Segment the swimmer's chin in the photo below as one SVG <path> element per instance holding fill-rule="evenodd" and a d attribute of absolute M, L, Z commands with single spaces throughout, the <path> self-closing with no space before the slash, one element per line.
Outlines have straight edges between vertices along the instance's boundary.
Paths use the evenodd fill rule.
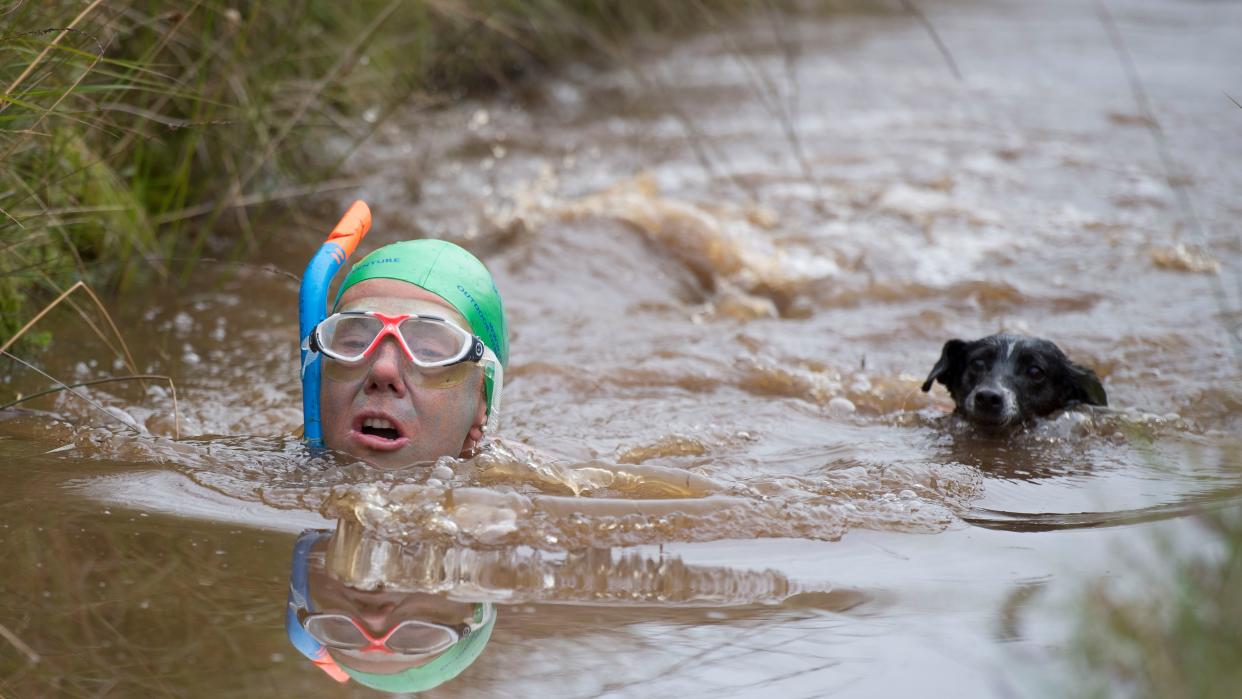
<path fill-rule="evenodd" d="M 353 435 L 350 435 L 350 443 L 345 451 L 355 458 L 365 462 L 372 467 L 384 470 L 399 470 L 424 461 L 417 456 L 412 440 L 403 437 L 404 445 L 398 448 L 371 448 L 359 442 L 363 440 L 353 440 Z"/>
<path fill-rule="evenodd" d="M 407 447 L 394 450 L 382 450 L 366 448 L 356 444 L 349 444 L 348 448 L 339 450 L 355 458 L 368 464 L 372 468 L 388 471 L 399 471 L 416 467 L 425 467 L 429 468 L 435 465 L 439 456 L 420 454 L 415 440 L 407 440 Z M 459 459 L 464 457 L 464 453 L 460 455 L 454 455 Z"/>

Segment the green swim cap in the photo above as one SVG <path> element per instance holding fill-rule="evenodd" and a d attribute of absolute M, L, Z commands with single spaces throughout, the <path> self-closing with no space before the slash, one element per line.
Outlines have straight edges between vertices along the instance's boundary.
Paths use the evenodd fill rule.
<path fill-rule="evenodd" d="M 466 318 L 473 331 L 507 368 L 508 360 L 508 329 L 501 297 L 488 270 L 478 258 L 458 245 L 443 240 L 421 239 L 394 243 L 375 250 L 353 266 L 341 285 L 333 305 L 335 309 L 343 293 L 352 286 L 368 279 L 385 278 L 408 282 L 441 297 Z M 486 391 L 490 409 L 493 404 L 493 377 L 489 371 L 486 376 Z"/>
<path fill-rule="evenodd" d="M 392 693 L 407 692 L 417 693 L 427 691 L 456 677 L 476 660 L 487 644 L 495 627 L 496 613 L 492 604 L 476 604 L 475 617 L 476 622 L 482 622 L 485 615 L 489 617 L 485 624 L 460 640 L 427 664 L 392 674 L 369 673 L 355 670 L 342 663 L 337 663 L 351 678 L 368 687 Z"/>

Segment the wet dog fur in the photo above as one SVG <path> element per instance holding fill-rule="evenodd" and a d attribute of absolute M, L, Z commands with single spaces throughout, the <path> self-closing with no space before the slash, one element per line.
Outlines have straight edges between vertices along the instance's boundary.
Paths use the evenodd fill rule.
<path fill-rule="evenodd" d="M 940 357 L 921 388 L 927 393 L 937 380 L 947 388 L 956 405 L 955 412 L 980 429 L 991 432 L 1006 432 L 1067 407 L 1078 404 L 1107 406 L 1107 395 L 1094 371 L 1074 363 L 1053 343 L 1044 339 L 1019 335 L 997 334 L 973 341 L 953 339 L 945 343 Z"/>

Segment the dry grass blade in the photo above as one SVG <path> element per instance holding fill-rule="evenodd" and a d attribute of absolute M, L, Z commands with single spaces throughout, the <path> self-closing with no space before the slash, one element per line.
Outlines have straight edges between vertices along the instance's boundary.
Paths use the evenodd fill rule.
<path fill-rule="evenodd" d="M 249 167 L 239 175 L 233 175 L 225 196 L 220 200 L 218 209 L 211 213 L 218 215 L 225 209 L 235 209 L 244 215 L 244 208 L 235 206 L 234 202 L 240 199 L 245 188 L 275 157 L 279 148 L 296 127 L 302 126 L 306 114 L 320 99 L 325 90 L 339 80 L 357 60 L 369 40 L 383 27 L 385 23 L 402 5 L 402 0 L 393 0 L 386 7 L 377 13 L 348 46 L 339 52 L 339 57 L 321 79 L 317 81 L 289 116 L 282 120 L 280 127 L 265 144 L 263 149 L 250 163 Z M 190 248 L 193 256 L 199 254 L 211 228 L 208 224 L 200 230 Z"/>
<path fill-rule="evenodd" d="M 957 63 L 946 45 L 928 18 L 911 0 L 902 0 L 902 5 L 919 20 L 941 54 L 950 70 L 959 82 L 963 79 Z"/>
<path fill-rule="evenodd" d="M 37 664 L 42 659 L 36 651 L 28 645 L 6 626 L 0 623 L 0 637 L 4 637 L 5 641 L 11 643 L 14 648 L 18 649 L 33 664 Z"/>
<path fill-rule="evenodd" d="M 208 257 L 169 257 L 143 259 L 154 262 L 188 262 L 210 264 L 215 264 L 242 269 L 248 269 L 285 278 L 295 283 L 300 283 L 301 279 L 297 274 L 279 268 L 272 264 L 258 264 Z"/>
<path fill-rule="evenodd" d="M 125 420 L 109 411 L 102 405 L 31 363 L 7 351 L 0 350 L 0 355 L 6 356 L 31 370 L 56 383 L 100 412 L 140 434 L 142 430 L 130 421 Z"/>
<path fill-rule="evenodd" d="M 197 0 L 194 4 L 181 13 L 175 24 L 163 33 L 160 40 L 151 53 L 153 55 L 157 54 L 165 48 L 181 30 L 183 26 L 201 4 L 201 0 Z M 112 153 L 117 154 L 128 152 L 134 140 L 143 136 L 140 131 L 134 130 L 126 134 L 125 138 L 118 142 Z M 165 108 L 171 98 L 170 94 L 165 94 L 152 106 L 149 111 L 157 112 Z M 212 54 L 208 52 L 204 52 L 203 56 L 191 66 L 191 72 L 199 70 Z"/>
<path fill-rule="evenodd" d="M 138 373 L 135 362 L 124 339 L 111 316 L 97 296 L 85 282 L 79 280 L 38 313 L 12 336 L 0 346 L 0 352 L 5 352 L 26 332 L 57 305 L 68 297 L 71 293 L 80 288 L 91 298 L 105 318 L 109 326 L 119 342 L 128 368 L 131 372 Z M 93 324 L 88 323 L 100 336 L 102 341 L 110 347 L 112 346 Z"/>
<path fill-rule="evenodd" d="M 1146 89 L 1123 36 L 1105 0 L 1096 0 L 1097 14 L 1105 30 L 1127 80 L 1137 108 L 1144 119 L 1165 176 L 1166 183 L 1176 198 L 1185 223 L 1192 231 L 1197 244 L 1205 250 L 1209 248 L 1209 238 L 1191 198 L 1183 171 L 1175 163 L 1166 133 L 1156 115 L 1152 101 Z M 1219 317 L 1231 342 L 1235 362 L 1242 366 L 1242 330 L 1237 321 L 1229 322 L 1235 316 L 1220 275 L 1213 274 L 1209 278 L 1220 312 Z"/>
<path fill-rule="evenodd" d="M 26 66 L 25 70 L 13 81 L 5 91 L 5 95 L 12 95 L 20 84 L 30 75 L 52 49 L 88 15 L 101 4 L 103 0 L 96 0 L 78 14 L 57 36 L 52 42 L 45 46 L 40 54 Z M 7 108 L 11 101 L 0 99 L 0 113 Z"/>
<path fill-rule="evenodd" d="M 336 190 L 358 188 L 362 186 L 362 181 L 355 178 L 339 179 L 290 188 L 266 194 L 253 194 L 221 202 L 213 201 L 179 210 L 165 213 L 152 218 L 152 225 L 163 225 L 183 220 L 206 215 L 222 209 L 241 208 L 288 199 L 317 195 Z"/>
<path fill-rule="evenodd" d="M 123 351 L 127 367 L 133 372 L 137 373 L 136 363 L 124 339 L 117 326 L 99 298 L 89 286 L 83 282 L 79 281 L 73 286 L 81 285 L 82 289 L 91 299 L 103 315 L 109 327 L 119 343 Z"/>
<path fill-rule="evenodd" d="M 0 623 L 0 635 L 26 656 L 31 664 L 38 664 L 41 660 L 41 656 L 2 623 Z"/>
<path fill-rule="evenodd" d="M 237 198 L 243 189 L 271 159 L 276 151 L 296 126 L 301 124 L 306 113 L 316 102 L 325 89 L 339 79 L 356 60 L 360 51 L 385 22 L 402 4 L 401 0 L 395 0 L 375 15 L 376 16 L 342 52 L 338 61 L 316 85 L 312 88 L 279 130 L 266 145 L 263 151 L 241 178 L 235 178 L 234 184 L 224 202 L 229 202 Z"/>
<path fill-rule="evenodd" d="M 71 253 L 77 265 L 79 277 L 85 275 L 85 265 L 78 250 L 78 246 L 72 242 L 66 230 L 68 223 L 62 219 L 59 211 L 43 199 L 39 192 L 61 185 L 97 167 L 110 168 L 106 157 L 96 157 L 92 154 L 85 161 L 53 176 L 46 176 L 40 181 L 32 183 L 21 177 L 10 180 L 25 193 L 10 200 L 13 207 L 31 199 L 39 208 L 37 213 L 22 218 L 21 226 L 37 217 L 46 217 L 50 222 L 44 226 L 53 228 L 64 243 L 63 247 Z M 120 205 L 112 203 L 106 206 L 93 207 L 93 213 L 101 213 L 105 211 L 142 213 L 132 199 Z M 145 249 L 149 243 L 134 235 L 130 242 L 137 247 Z M 161 276 L 166 275 L 166 270 L 157 266 L 156 271 Z M 23 214 L 19 210 L 14 214 Z M 40 112 L 45 116 L 48 112 Z"/>
<path fill-rule="evenodd" d="M 77 247 L 73 243 L 61 220 L 60 216 L 50 213 L 50 221 L 52 225 L 47 228 L 54 231 L 72 255 L 80 275 L 85 274 L 85 266 Z M 19 202 L 26 198 L 31 198 L 42 208 L 43 212 L 48 212 L 48 207 L 32 186 L 23 179 L 19 179 L 18 184 L 25 191 L 27 196 L 17 201 Z M 50 182 L 38 183 L 42 186 L 47 186 Z"/>
<path fill-rule="evenodd" d="M 121 349 L 114 345 L 91 318 L 85 309 L 70 297 L 64 300 L 70 307 L 107 348 L 112 355 L 126 359 Z M 53 280 L 45 274 L 41 274 L 47 284 L 56 291 L 62 291 L 55 284 Z M 136 373 L 138 369 L 127 362 L 127 368 L 132 372 Z"/>
<path fill-rule="evenodd" d="M 447 17 L 458 17 L 475 23 L 527 50 L 532 50 L 527 41 L 523 37 L 501 21 L 494 17 L 492 11 L 479 11 L 472 8 L 467 4 L 453 0 L 430 0 L 427 4 L 431 10 Z"/>
<path fill-rule="evenodd" d="M 278 277 L 283 277 L 296 284 L 302 282 L 302 278 L 293 273 L 280 268 L 271 264 L 258 264 L 250 262 L 241 262 L 236 259 L 221 259 L 217 257 L 144 257 L 144 261 L 153 262 L 188 262 L 210 264 L 220 264 L 225 267 L 235 267 L 239 269 L 252 269 L 256 272 L 260 272 Z"/>
<path fill-rule="evenodd" d="M 730 168 L 718 169 L 714 162 L 726 160 L 724 154 L 718 150 L 681 105 L 667 84 L 658 78 L 652 78 L 632 53 L 610 41 L 601 31 L 585 27 L 580 32 L 617 63 L 624 66 L 646 92 L 658 94 L 661 100 L 682 128 L 692 152 L 700 166 L 709 178 L 727 180 L 738 192 L 746 194 L 747 190 Z"/>
<path fill-rule="evenodd" d="M 721 26 L 716 20 L 713 10 L 704 0 L 698 0 L 695 4 L 701 17 L 714 32 L 720 34 L 720 38 L 728 48 L 732 58 L 747 75 L 747 81 L 760 104 L 780 126 L 794 158 L 807 185 L 813 189 L 817 203 L 824 200 L 823 191 L 814 175 L 812 167 L 803 147 L 795 122 L 799 97 L 799 90 L 794 57 L 798 49 L 790 40 L 780 19 L 780 11 L 770 5 L 765 5 L 774 36 L 781 48 L 789 97 L 785 97 L 785 91 L 755 57 L 750 55 L 728 31 L 719 31 Z"/>
<path fill-rule="evenodd" d="M 4 352 L 15 343 L 25 333 L 56 306 L 62 301 L 80 285 L 84 283 L 80 281 L 64 292 L 49 304 L 24 325 L 10 338 L 0 346 L 0 352 Z"/>
<path fill-rule="evenodd" d="M 94 56 L 91 62 L 68 87 L 64 89 L 52 105 L 42 110 L 37 120 L 25 129 L 22 137 L 14 140 L 4 154 L 0 157 L 0 161 L 7 161 L 11 155 L 15 152 L 28 140 L 38 133 L 38 128 L 50 114 L 54 113 L 67 98 L 72 95 L 103 58 L 104 54 L 104 47 L 96 40 L 98 51 Z M 70 29 L 66 29 L 57 37 L 56 41 L 60 40 Z"/>
<path fill-rule="evenodd" d="M 0 207 L 0 215 L 2 215 L 9 220 L 20 229 L 24 229 L 25 227 L 20 220 L 11 214 L 5 209 L 2 207 Z"/>
<path fill-rule="evenodd" d="M 61 387 L 29 396 L 1 407 L 8 407 L 41 395 L 62 390 L 68 390 L 111 416 L 111 414 L 82 394 L 74 390 L 78 387 L 111 381 L 132 380 L 142 381 L 148 379 L 165 380 L 169 383 L 173 403 L 174 417 L 174 439 L 179 439 L 180 425 L 179 407 L 174 383 L 171 377 L 159 375 L 138 374 L 135 361 L 119 329 L 101 301 L 91 288 L 84 282 L 79 280 L 46 306 L 4 343 L 0 347 L 0 352 L 16 360 L 53 381 L 57 382 Z M 60 381 L 11 354 L 7 351 L 18 339 L 61 302 L 66 301 L 81 315 L 86 323 L 110 349 L 116 350 L 103 333 L 86 315 L 84 311 L 71 301 L 67 301 L 68 297 L 79 288 L 89 296 L 104 317 L 120 345 L 123 358 L 133 375 L 128 377 L 117 377 L 78 384 L 71 386 Z"/>
<path fill-rule="evenodd" d="M 170 376 L 158 374 L 134 374 L 136 375 L 107 377 L 76 383 L 71 385 L 43 390 L 11 401 L 0 406 L 1 411 L 41 397 L 70 389 L 117 382 L 149 380 L 158 380 L 167 381 L 170 387 L 174 414 L 174 439 L 179 439 L 179 428 L 180 422 L 178 401 L 176 391 L 175 382 Z"/>

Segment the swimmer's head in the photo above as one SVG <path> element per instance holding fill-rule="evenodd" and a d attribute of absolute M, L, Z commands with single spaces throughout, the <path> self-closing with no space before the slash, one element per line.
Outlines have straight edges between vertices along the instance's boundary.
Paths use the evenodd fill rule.
<path fill-rule="evenodd" d="M 345 353 L 356 352 L 357 361 L 340 361 L 324 353 L 320 399 L 324 444 L 380 466 L 396 467 L 464 452 L 482 440 L 486 425 L 495 423 L 508 353 L 507 325 L 501 298 L 486 267 L 472 254 L 451 243 L 434 239 L 398 242 L 372 252 L 351 269 L 338 294 L 333 314 L 350 313 L 349 321 L 336 325 Z"/>

